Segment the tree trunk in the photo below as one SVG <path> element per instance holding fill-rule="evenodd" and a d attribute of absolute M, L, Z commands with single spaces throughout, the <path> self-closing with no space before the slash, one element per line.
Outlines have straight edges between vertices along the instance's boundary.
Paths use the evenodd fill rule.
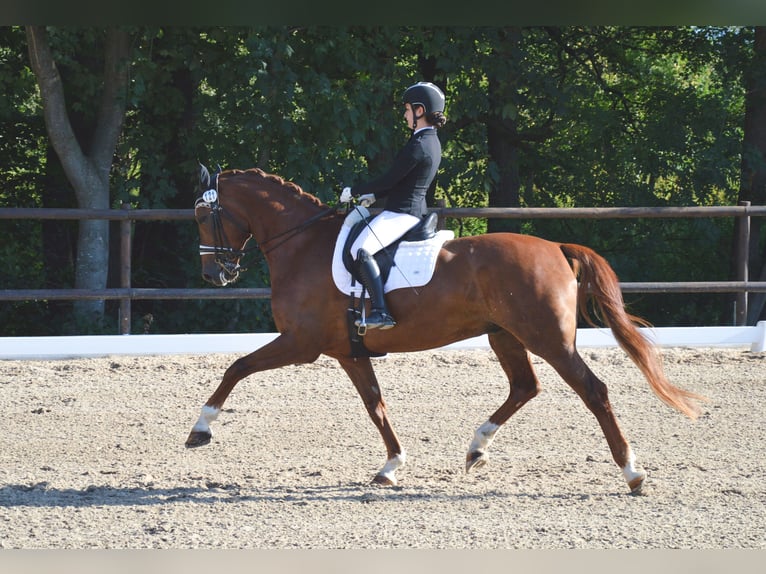
<path fill-rule="evenodd" d="M 76 239 L 77 231 L 76 222 L 61 220 L 46 220 L 41 221 L 42 239 L 42 257 L 45 273 L 44 288 L 54 289 L 70 286 L 75 267 Z M 71 208 L 76 207 L 75 199 L 69 191 L 70 187 L 57 159 L 55 152 L 49 142 L 46 147 L 45 174 L 40 182 L 45 190 L 42 196 L 43 208 Z M 61 326 L 62 321 L 71 316 L 72 302 L 63 300 L 49 300 L 47 306 L 50 313 L 50 320 Z"/>
<path fill-rule="evenodd" d="M 758 26 L 755 30 L 754 56 L 746 80 L 746 88 L 744 134 L 739 201 L 749 201 L 755 205 L 766 205 L 766 27 Z M 749 280 L 762 281 L 766 280 L 766 246 L 761 245 L 761 237 L 764 226 L 763 218 L 752 218 L 749 251 Z M 762 293 L 749 294 L 747 324 L 753 325 L 760 319 L 764 318 L 764 305 L 766 301 L 766 294 Z"/>
<path fill-rule="evenodd" d="M 518 162 L 518 148 L 511 134 L 515 129 L 515 122 L 504 122 L 506 129 L 496 124 L 487 125 L 488 149 L 490 161 L 497 166 L 497 180 L 492 187 L 489 196 L 488 207 L 520 207 L 520 189 L 521 185 Z M 518 232 L 520 228 L 519 220 L 507 219 L 490 219 L 488 221 L 488 232 L 496 232 L 505 231 Z"/>
<path fill-rule="evenodd" d="M 125 92 L 128 81 L 129 36 L 126 32 L 111 28 L 107 33 L 105 47 L 103 89 L 95 126 L 90 138 L 88 151 L 84 151 L 76 137 L 67 111 L 63 83 L 48 43 L 46 28 L 39 26 L 28 26 L 26 29 L 30 61 L 39 85 L 47 131 L 52 145 L 73 188 L 80 208 L 107 209 L 110 205 L 109 177 L 114 153 L 125 115 Z M 107 283 L 109 256 L 109 222 L 102 220 L 82 220 L 79 225 L 75 279 L 75 288 L 88 289 L 103 289 Z M 79 322 L 89 325 L 101 323 L 104 315 L 104 300 L 78 301 L 75 305 L 75 313 Z"/>
<path fill-rule="evenodd" d="M 488 94 L 491 113 L 487 123 L 487 133 L 488 153 L 491 164 L 496 167 L 496 176 L 489 194 L 489 207 L 520 207 L 520 202 L 519 145 L 518 123 L 516 118 L 506 112 L 506 104 L 512 101 L 517 79 L 510 74 L 501 74 L 495 69 L 488 78 Z M 503 39 L 508 41 L 502 45 L 502 53 L 494 54 L 496 58 L 511 58 L 513 51 L 521 40 L 521 32 L 516 28 L 510 28 L 503 31 Z M 517 232 L 521 229 L 519 220 L 505 219 L 488 219 L 488 232 L 510 231 Z M 500 70 L 506 70 L 504 65 Z"/>

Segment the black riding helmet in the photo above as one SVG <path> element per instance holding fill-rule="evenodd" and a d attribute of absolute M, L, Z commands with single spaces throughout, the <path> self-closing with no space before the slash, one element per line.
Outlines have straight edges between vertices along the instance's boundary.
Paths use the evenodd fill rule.
<path fill-rule="evenodd" d="M 429 82 L 418 82 L 405 90 L 403 97 L 403 101 L 406 105 L 408 103 L 414 108 L 415 105 L 420 105 L 424 107 L 424 115 L 427 116 L 432 113 L 437 112 L 443 112 L 445 107 L 445 96 L 441 89 L 434 84 Z M 416 120 L 423 116 L 419 116 L 413 119 Z"/>

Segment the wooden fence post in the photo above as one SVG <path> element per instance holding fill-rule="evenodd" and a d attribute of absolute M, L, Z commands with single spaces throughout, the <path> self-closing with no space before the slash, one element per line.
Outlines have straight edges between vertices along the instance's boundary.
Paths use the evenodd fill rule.
<path fill-rule="evenodd" d="M 746 211 L 739 218 L 737 245 L 736 265 L 737 281 L 748 282 L 748 263 L 750 231 L 750 216 Z M 747 324 L 748 304 L 748 291 L 737 292 L 735 302 L 735 326 L 744 326 Z M 742 201 L 738 204 L 747 208 L 752 204 L 748 201 Z"/>
<path fill-rule="evenodd" d="M 121 240 L 120 249 L 120 287 L 124 289 L 130 289 L 131 285 L 132 255 L 132 228 L 133 220 L 126 218 L 121 220 L 120 225 L 120 236 Z M 120 299 L 120 334 L 128 336 L 131 332 L 131 298 L 128 296 Z M 123 202 L 121 207 L 125 210 L 130 210 L 130 204 Z"/>

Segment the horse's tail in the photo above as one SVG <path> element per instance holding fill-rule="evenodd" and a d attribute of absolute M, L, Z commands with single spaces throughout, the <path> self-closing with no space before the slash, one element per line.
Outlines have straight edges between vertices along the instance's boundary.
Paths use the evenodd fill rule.
<path fill-rule="evenodd" d="M 588 247 L 574 244 L 561 244 L 560 248 L 565 256 L 573 261 L 573 271 L 579 276 L 578 299 L 578 310 L 588 324 L 594 327 L 598 327 L 590 316 L 588 303 L 591 299 L 595 302 L 594 314 L 610 328 L 619 345 L 629 356 L 645 376 L 655 394 L 665 403 L 691 418 L 696 419 L 700 413 L 700 407 L 694 400 L 709 400 L 702 396 L 676 387 L 666 379 L 658 350 L 642 335 L 637 326 L 652 327 L 649 322 L 626 311 L 618 278 L 609 264 L 604 258 Z"/>

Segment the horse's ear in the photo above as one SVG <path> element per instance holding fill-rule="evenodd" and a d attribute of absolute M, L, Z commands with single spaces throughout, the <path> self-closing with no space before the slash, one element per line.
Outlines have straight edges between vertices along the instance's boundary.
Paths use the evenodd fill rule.
<path fill-rule="evenodd" d="M 204 165 L 200 163 L 200 189 L 204 191 L 210 188 L 211 177 L 208 169 Z"/>

